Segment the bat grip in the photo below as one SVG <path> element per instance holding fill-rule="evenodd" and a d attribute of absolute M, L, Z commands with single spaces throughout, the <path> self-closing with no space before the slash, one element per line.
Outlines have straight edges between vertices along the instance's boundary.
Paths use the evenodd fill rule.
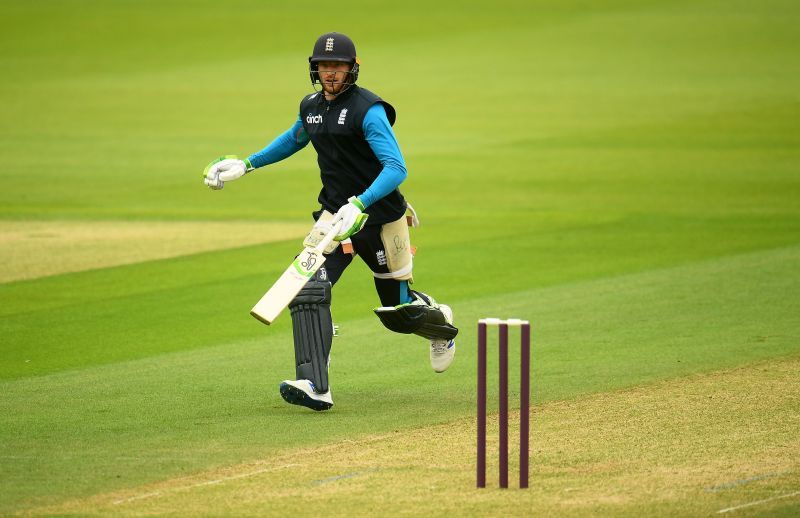
<path fill-rule="evenodd" d="M 335 224 L 329 232 L 319 243 L 315 248 L 321 254 L 329 244 L 333 241 L 334 237 L 340 233 L 343 223 L 344 222 L 340 220 Z"/>

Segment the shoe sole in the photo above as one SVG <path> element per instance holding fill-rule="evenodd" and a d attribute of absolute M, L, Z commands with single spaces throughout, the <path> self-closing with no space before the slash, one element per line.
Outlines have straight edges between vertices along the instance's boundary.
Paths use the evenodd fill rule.
<path fill-rule="evenodd" d="M 303 391 L 293 386 L 286 383 L 281 383 L 280 388 L 280 393 L 283 399 L 288 403 L 309 408 L 316 411 L 322 411 L 330 409 L 333 405 L 329 403 L 311 398 L 310 396 Z"/>

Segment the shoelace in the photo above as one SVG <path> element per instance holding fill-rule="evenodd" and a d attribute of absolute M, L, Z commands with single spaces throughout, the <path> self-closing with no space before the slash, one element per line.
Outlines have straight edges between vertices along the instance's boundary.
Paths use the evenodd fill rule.
<path fill-rule="evenodd" d="M 433 343 L 432 342 L 432 346 L 434 354 L 442 354 L 446 352 L 447 350 L 448 342 L 446 341 L 437 341 Z"/>

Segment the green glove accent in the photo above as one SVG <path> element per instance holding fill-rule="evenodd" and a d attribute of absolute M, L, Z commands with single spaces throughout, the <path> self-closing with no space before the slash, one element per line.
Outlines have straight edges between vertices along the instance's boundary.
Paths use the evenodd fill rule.
<path fill-rule="evenodd" d="M 362 230 L 369 216 L 368 214 L 363 213 L 358 216 L 347 237 L 351 236 Z"/>
<path fill-rule="evenodd" d="M 245 172 L 245 174 L 250 172 L 254 170 L 255 169 L 252 164 L 250 160 L 247 158 L 246 158 L 242 161 L 244 162 L 246 167 Z"/>
<path fill-rule="evenodd" d="M 369 216 L 368 214 L 364 213 L 365 207 L 363 203 L 356 197 L 349 197 L 348 202 L 356 207 L 361 213 L 357 215 L 351 228 L 343 230 L 340 234 L 335 237 L 335 241 L 341 241 L 350 237 L 360 231 L 364 226 Z"/>
<path fill-rule="evenodd" d="M 363 213 L 356 217 L 354 224 L 347 230 L 338 235 L 333 238 L 337 241 L 342 241 L 349 238 L 353 235 L 360 231 L 364 226 L 368 218 L 368 214 Z"/>
<path fill-rule="evenodd" d="M 358 197 L 353 196 L 348 199 L 348 202 L 352 203 L 359 208 L 361 212 L 365 211 L 366 207 L 364 205 Z"/>
<path fill-rule="evenodd" d="M 214 160 L 206 166 L 203 172 L 203 178 L 205 178 L 211 168 L 216 164 L 224 160 L 229 159 L 238 159 L 238 156 L 234 155 L 224 155 Z M 250 167 L 249 160 L 244 163 Z"/>

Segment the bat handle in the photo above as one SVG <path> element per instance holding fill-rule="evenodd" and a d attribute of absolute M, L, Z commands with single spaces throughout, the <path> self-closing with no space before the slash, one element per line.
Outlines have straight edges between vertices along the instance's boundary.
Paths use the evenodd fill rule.
<path fill-rule="evenodd" d="M 340 233 L 343 222 L 340 219 L 333 227 L 329 232 L 319 243 L 315 248 L 319 253 L 323 253 L 326 247 L 333 241 L 334 237 Z"/>

